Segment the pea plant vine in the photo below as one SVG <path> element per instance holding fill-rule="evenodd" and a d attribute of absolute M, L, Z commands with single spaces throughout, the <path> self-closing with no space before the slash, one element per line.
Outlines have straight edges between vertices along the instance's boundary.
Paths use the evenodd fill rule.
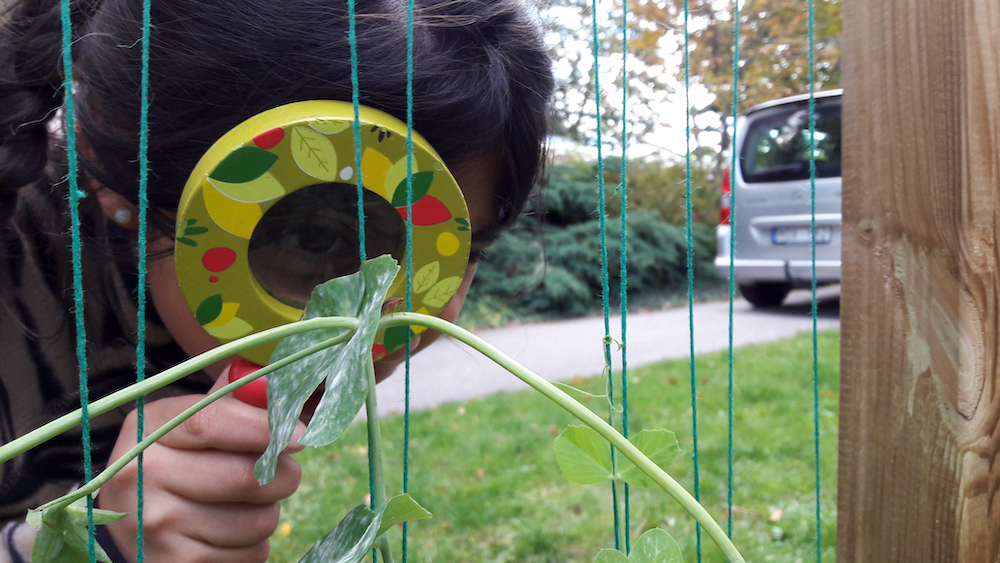
<path fill-rule="evenodd" d="M 97 525 L 113 523 L 126 515 L 88 507 L 87 497 L 98 494 L 100 486 L 161 437 L 211 403 L 238 388 L 266 375 L 271 442 L 255 466 L 255 475 L 262 485 L 274 479 L 278 454 L 288 445 L 305 403 L 325 381 L 325 388 L 300 444 L 319 448 L 335 442 L 346 430 L 362 407 L 366 408 L 373 487 L 372 506 L 358 505 L 327 535 L 316 542 L 300 561 L 307 563 L 357 563 L 375 548 L 385 563 L 394 561 L 385 531 L 402 522 L 431 517 L 429 512 L 406 493 L 388 498 L 382 472 L 381 442 L 371 350 L 377 331 L 398 326 L 421 326 L 447 334 L 490 358 L 580 420 L 583 426 L 570 426 L 556 438 L 554 448 L 563 475 L 574 483 L 589 484 L 610 480 L 645 487 L 658 486 L 671 496 L 698 522 L 731 562 L 745 562 L 742 556 L 710 513 L 664 470 L 680 451 L 673 433 L 666 430 L 642 430 L 629 441 L 610 424 L 567 393 L 521 365 L 479 337 L 445 320 L 416 313 L 381 314 L 381 307 L 399 267 L 391 257 L 385 256 L 364 262 L 358 273 L 335 279 L 316 288 L 301 321 L 264 331 L 227 344 L 89 404 L 88 416 L 96 417 L 245 349 L 281 338 L 270 364 L 251 375 L 225 385 L 156 430 L 79 489 L 29 512 L 26 522 L 38 528 L 32 554 L 33 563 L 75 563 L 88 561 L 91 548 L 99 561 L 111 562 L 104 550 L 92 540 L 90 521 Z M 594 563 L 673 563 L 682 561 L 681 549 L 669 533 L 661 529 L 650 529 L 639 538 L 628 554 L 614 549 L 603 549 L 595 555 Z M 0 464 L 82 423 L 82 410 L 74 411 L 0 447 Z"/>

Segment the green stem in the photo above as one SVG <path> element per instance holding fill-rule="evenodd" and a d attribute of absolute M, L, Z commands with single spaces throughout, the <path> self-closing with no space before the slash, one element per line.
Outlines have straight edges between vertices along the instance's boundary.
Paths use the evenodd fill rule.
<path fill-rule="evenodd" d="M 358 319 L 345 317 L 325 317 L 296 322 L 270 329 L 218 347 L 175 366 L 143 381 L 129 386 L 97 401 L 90 403 L 88 413 L 91 419 L 128 403 L 241 351 L 271 341 L 311 330 L 335 328 L 343 328 L 353 332 L 359 325 Z M 0 464 L 77 426 L 82 423 L 82 409 L 78 409 L 12 441 L 0 446 Z"/>
<path fill-rule="evenodd" d="M 367 385 L 366 408 L 369 451 L 372 479 L 372 499 L 373 509 L 377 512 L 384 510 L 386 503 L 386 489 L 383 470 L 382 441 L 378 413 L 375 370 L 371 356 L 367 355 L 366 365 Z M 393 557 L 387 537 L 383 536 L 376 541 L 376 546 L 381 553 L 384 563 L 393 563 Z"/>
<path fill-rule="evenodd" d="M 96 492 L 106 482 L 156 441 L 207 406 L 238 388 L 311 354 L 341 343 L 349 339 L 353 333 L 346 333 L 302 350 L 262 368 L 252 374 L 224 386 L 200 400 L 154 431 L 85 485 L 69 494 L 43 505 L 40 509 L 64 508 L 79 499 Z"/>
<path fill-rule="evenodd" d="M 722 528 L 700 503 L 667 473 L 653 462 L 615 429 L 589 409 L 555 386 L 523 366 L 484 340 L 464 329 L 440 318 L 414 313 L 398 313 L 384 316 L 380 323 L 380 329 L 405 325 L 418 325 L 427 327 L 448 335 L 470 346 L 503 367 L 599 433 L 679 503 L 705 530 L 732 563 L 745 563 L 744 559 Z"/>

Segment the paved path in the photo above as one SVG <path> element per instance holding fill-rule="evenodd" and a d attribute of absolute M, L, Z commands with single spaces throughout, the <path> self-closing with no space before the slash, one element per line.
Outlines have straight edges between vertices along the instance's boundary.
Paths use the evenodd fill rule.
<path fill-rule="evenodd" d="M 552 381 L 593 376 L 601 372 L 604 365 L 602 339 L 605 333 L 603 316 L 546 323 L 518 325 L 479 332 L 480 336 L 535 372 Z M 450 338 L 444 338 L 411 359 L 411 409 L 418 410 L 449 402 L 465 400 L 505 390 L 527 390 L 527 385 L 486 358 Z M 628 363 L 632 368 L 667 359 L 688 358 L 690 349 L 688 308 L 628 314 Z M 809 291 L 795 291 L 780 309 L 769 311 L 754 310 L 746 301 L 739 299 L 734 304 L 734 346 L 773 341 L 790 337 L 800 332 L 812 330 Z M 697 354 L 728 349 L 729 317 L 729 302 L 700 303 L 694 307 L 695 349 Z M 379 385 L 379 409 L 382 414 L 403 412 L 405 395 L 402 366 L 397 373 Z M 823 330 L 839 326 L 839 286 L 820 290 L 818 329 Z M 614 338 L 620 340 L 621 322 L 618 316 L 611 319 L 611 331 Z M 620 368 L 620 352 L 615 360 L 615 369 Z"/>

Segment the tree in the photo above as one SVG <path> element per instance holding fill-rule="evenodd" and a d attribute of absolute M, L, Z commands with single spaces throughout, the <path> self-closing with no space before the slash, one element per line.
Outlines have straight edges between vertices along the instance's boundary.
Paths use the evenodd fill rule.
<path fill-rule="evenodd" d="M 739 107 L 745 109 L 768 100 L 809 91 L 808 20 L 807 0 L 742 0 L 740 7 Z M 665 75 L 684 80 L 684 0 L 628 0 L 630 37 L 629 42 L 630 61 L 628 81 L 631 107 L 652 107 L 665 101 L 673 93 Z M 714 97 L 708 104 L 690 109 L 693 121 L 706 114 L 716 114 L 715 124 L 692 129 L 696 137 L 705 132 L 718 133 L 723 141 L 709 151 L 717 155 L 729 148 L 732 119 L 733 48 L 734 30 L 731 2 L 715 0 L 688 0 L 691 80 Z M 572 68 L 562 78 L 556 98 L 555 131 L 578 141 L 586 141 L 595 122 L 592 95 L 593 76 L 590 49 L 581 53 L 582 36 L 590 34 L 591 21 L 589 0 L 542 0 L 542 17 L 553 37 L 561 39 L 550 43 L 557 66 Z M 839 87 L 841 79 L 842 0 L 814 0 L 815 76 L 817 90 Z M 608 65 L 619 70 L 614 85 L 619 96 L 607 96 L 602 101 L 604 126 L 613 131 L 620 129 L 620 63 L 616 68 L 613 61 L 621 58 L 621 0 L 615 0 L 598 9 L 616 15 L 618 21 L 605 16 L 597 18 Z M 638 141 L 653 128 L 649 119 L 631 125 Z"/>
<path fill-rule="evenodd" d="M 809 92 L 808 7 L 807 0 L 746 0 L 740 9 L 739 78 L 738 106 L 745 109 L 769 100 Z M 727 150 L 730 142 L 729 132 L 726 126 L 731 123 L 732 105 L 734 27 L 731 12 L 718 12 L 712 0 L 694 0 L 690 5 L 690 63 L 693 79 L 715 96 L 715 101 L 706 107 L 692 110 L 696 112 L 712 111 L 720 115 L 722 142 L 721 150 Z M 841 58 L 842 4 L 840 0 L 814 0 L 814 75 L 817 90 L 839 87 L 841 80 Z M 683 33 L 683 0 L 672 0 L 674 28 Z"/>
<path fill-rule="evenodd" d="M 599 74 L 594 71 L 594 19 L 591 0 L 539 0 L 540 14 L 547 31 L 550 52 L 556 64 L 557 86 L 553 102 L 552 130 L 555 134 L 582 144 L 593 144 L 597 130 L 597 111 L 595 83 L 599 80 L 601 87 L 601 121 L 602 137 L 620 146 L 622 133 L 623 82 L 628 85 L 627 109 L 630 140 L 642 142 L 658 124 L 658 107 L 667 102 L 672 90 L 669 83 L 673 73 L 664 56 L 668 52 L 660 42 L 667 30 L 652 22 L 629 15 L 629 47 L 627 56 L 622 54 L 623 36 L 621 0 L 600 3 L 596 20 Z M 652 4 L 653 0 L 629 0 L 629 7 Z"/>

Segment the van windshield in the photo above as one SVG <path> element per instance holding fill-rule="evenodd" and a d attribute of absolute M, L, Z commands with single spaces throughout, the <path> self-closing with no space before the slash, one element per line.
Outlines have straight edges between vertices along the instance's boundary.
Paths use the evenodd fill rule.
<path fill-rule="evenodd" d="M 805 180 L 810 178 L 809 131 L 809 116 L 808 101 L 750 117 L 750 125 L 740 154 L 742 175 L 745 182 L 754 183 Z M 815 148 L 816 174 L 817 178 L 839 177 L 841 173 L 841 106 L 838 98 L 835 103 L 816 104 Z"/>

